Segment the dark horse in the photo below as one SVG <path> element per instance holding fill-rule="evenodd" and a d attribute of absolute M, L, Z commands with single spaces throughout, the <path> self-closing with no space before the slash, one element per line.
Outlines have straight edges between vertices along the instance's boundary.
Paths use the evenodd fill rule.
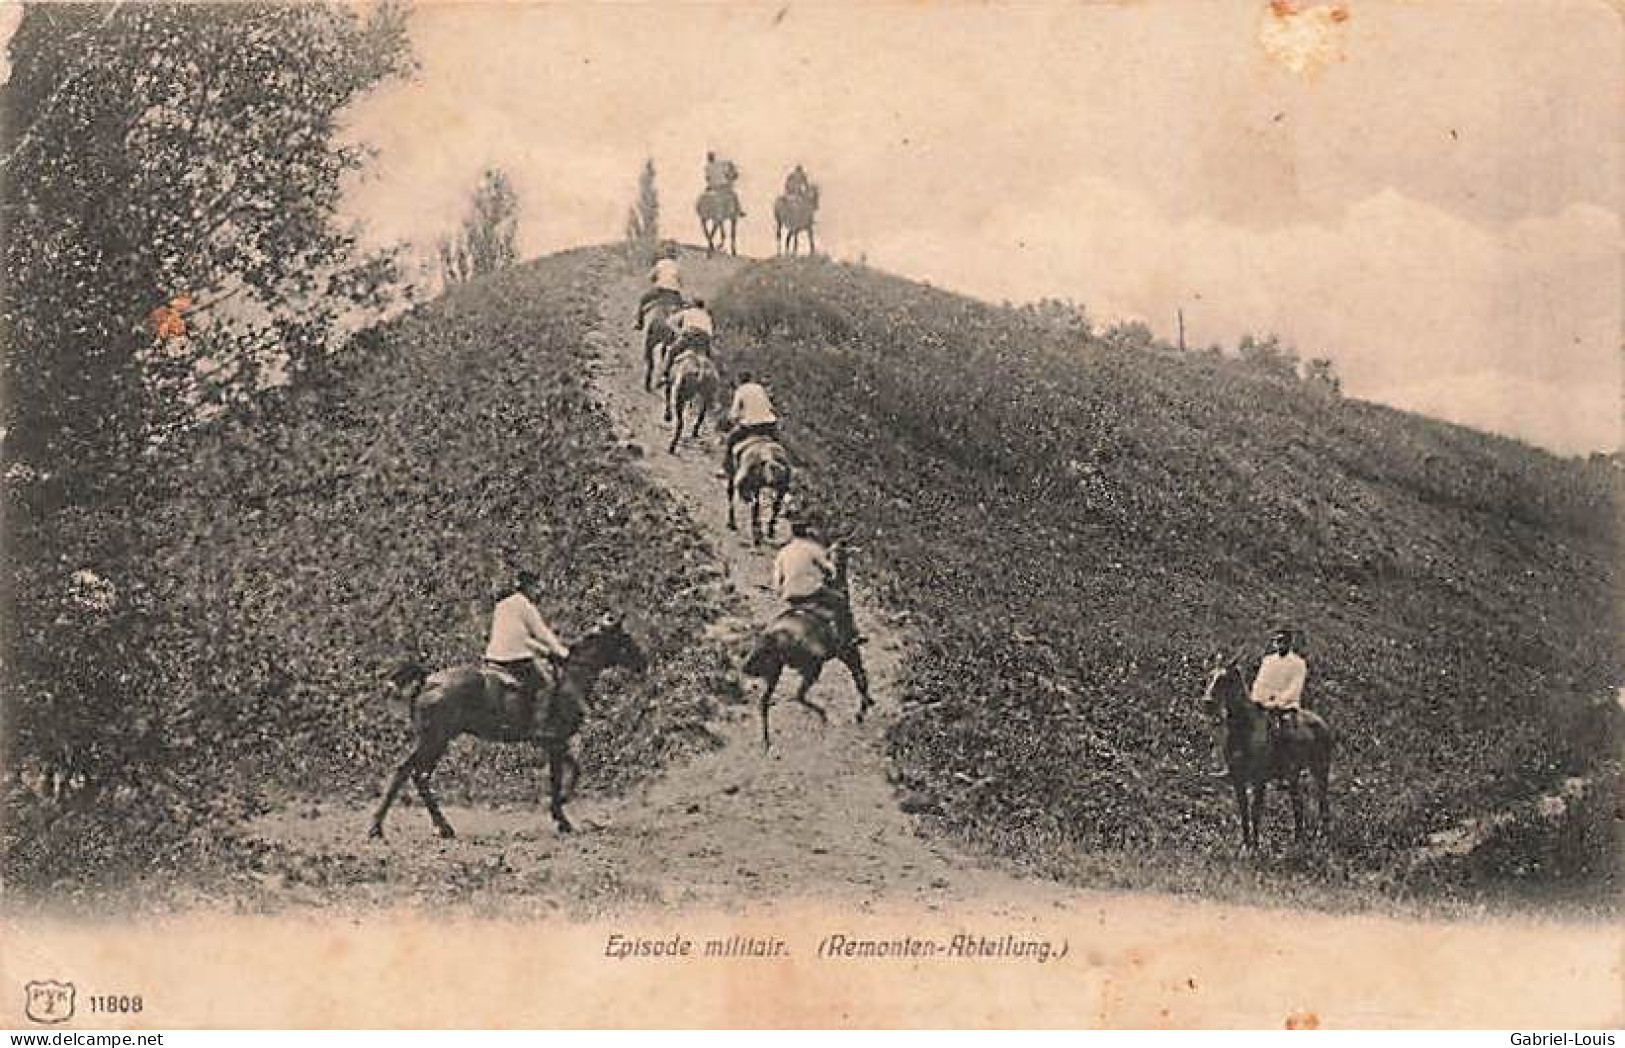
<path fill-rule="evenodd" d="M 735 508 L 736 495 L 749 505 L 752 544 L 759 547 L 763 538 L 760 510 L 762 492 L 770 489 L 774 494 L 766 533 L 769 538 L 775 535 L 780 514 L 790 488 L 793 475 L 788 456 L 782 444 L 768 436 L 755 436 L 741 442 L 734 454 L 734 468 L 727 478 L 728 517 L 727 526 L 731 531 L 737 528 Z"/>
<path fill-rule="evenodd" d="M 738 200 L 733 190 L 724 188 L 707 188 L 699 197 L 696 203 L 696 209 L 707 244 L 707 258 L 725 247 L 731 255 L 737 255 L 737 226 L 740 210 Z"/>
<path fill-rule="evenodd" d="M 664 368 L 664 355 L 676 340 L 677 335 L 668 322 L 668 318 L 682 307 L 682 298 L 679 292 L 662 295 L 649 306 L 644 331 L 644 387 L 646 392 L 652 391 L 653 374 L 657 367 Z"/>
<path fill-rule="evenodd" d="M 1244 847 L 1256 848 L 1268 782 L 1284 782 L 1292 799 L 1295 834 L 1300 843 L 1304 836 L 1304 803 L 1301 788 L 1301 774 L 1307 770 L 1315 780 L 1320 833 L 1324 834 L 1329 824 L 1328 782 L 1334 734 L 1324 719 L 1310 710 L 1299 710 L 1272 733 L 1268 727 L 1269 712 L 1251 700 L 1245 685 L 1239 655 L 1219 664 L 1211 671 L 1202 703 L 1210 718 L 1223 716 L 1226 762 L 1239 809 Z"/>
<path fill-rule="evenodd" d="M 675 455 L 683 431 L 685 414 L 690 405 L 698 405 L 691 437 L 697 437 L 706 417 L 718 395 L 720 379 L 716 366 L 707 350 L 690 348 L 682 351 L 674 362 L 667 391 L 664 421 L 675 424 L 667 451 Z"/>
<path fill-rule="evenodd" d="M 545 704 L 545 715 L 534 718 L 539 723 L 536 731 L 527 730 L 532 711 L 521 708 L 497 671 L 487 666 L 463 665 L 428 674 L 422 666 L 408 662 L 394 672 L 390 685 L 404 694 L 409 706 L 414 738 L 413 750 L 396 770 L 373 820 L 369 836 L 382 838 L 384 820 L 405 779 L 410 776 L 441 838 L 455 835 L 431 791 L 429 778 L 452 740 L 465 733 L 487 741 L 533 743 L 546 751 L 549 764 L 551 814 L 560 833 L 573 829 L 564 812 L 566 767 L 574 777 L 575 762 L 569 751 L 569 741 L 579 728 L 584 707 L 602 670 L 613 665 L 642 672 L 648 659 L 616 617 L 606 616 L 572 646 L 551 688 L 544 681 L 537 701 Z"/>
<path fill-rule="evenodd" d="M 797 254 L 801 233 L 806 232 L 809 254 L 816 254 L 816 245 L 814 231 L 814 218 L 819 205 L 819 192 L 817 186 L 810 186 L 807 194 L 794 196 L 782 195 L 777 198 L 774 205 L 774 213 L 776 228 L 775 235 L 778 254 Z"/>
<path fill-rule="evenodd" d="M 763 749 L 770 747 L 769 710 L 772 698 L 785 667 L 796 669 L 802 680 L 794 700 L 814 712 L 821 721 L 827 722 L 828 716 L 824 708 L 810 701 L 807 696 L 820 677 L 824 664 L 836 658 L 846 666 L 860 695 L 860 704 L 855 720 L 861 724 L 872 704 L 868 678 L 859 647 L 853 644 L 838 650 L 835 626 L 828 616 L 812 608 L 792 607 L 767 625 L 744 662 L 743 672 L 748 676 L 764 680 L 764 688 L 759 701 Z M 843 596 L 847 595 L 846 550 L 837 543 L 830 551 L 838 572 L 832 584 Z"/>

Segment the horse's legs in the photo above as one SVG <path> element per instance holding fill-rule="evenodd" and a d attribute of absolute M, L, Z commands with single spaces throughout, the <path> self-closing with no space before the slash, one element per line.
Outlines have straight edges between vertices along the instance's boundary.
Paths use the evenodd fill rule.
<path fill-rule="evenodd" d="M 728 505 L 727 524 L 728 530 L 737 530 L 735 510 L 735 493 L 734 471 L 725 467 L 726 475 L 726 490 Z"/>
<path fill-rule="evenodd" d="M 772 697 L 778 685 L 782 672 L 782 666 L 776 666 L 765 681 L 764 688 L 759 702 L 763 750 L 767 751 L 770 745 L 769 738 L 769 711 Z"/>
<path fill-rule="evenodd" d="M 1305 807 L 1302 789 L 1301 772 L 1295 772 L 1288 778 L 1288 788 L 1292 806 L 1294 826 L 1294 837 L 1297 844 L 1301 845 L 1304 838 L 1304 821 Z"/>
<path fill-rule="evenodd" d="M 560 834 L 573 832 L 573 826 L 565 815 L 564 806 L 565 795 L 564 782 L 566 767 L 574 762 L 569 753 L 567 740 L 547 739 L 545 743 L 548 761 L 549 781 L 550 813 Z"/>
<path fill-rule="evenodd" d="M 1241 830 L 1242 842 L 1244 849 L 1249 846 L 1250 804 L 1248 789 L 1246 784 L 1240 776 L 1232 773 L 1231 782 L 1236 799 L 1238 815 Z"/>
<path fill-rule="evenodd" d="M 761 529 L 760 512 L 762 497 L 761 493 L 762 489 L 758 487 L 752 494 L 749 500 L 750 508 L 750 521 L 753 546 L 760 546 L 763 538 Z"/>
<path fill-rule="evenodd" d="M 729 221 L 729 249 L 731 255 L 737 256 L 737 218 L 731 218 Z"/>
<path fill-rule="evenodd" d="M 1312 768 L 1312 774 L 1316 790 L 1318 817 L 1317 832 L 1323 837 L 1328 836 L 1330 823 L 1329 798 L 1329 760 L 1322 759 L 1315 762 Z"/>
<path fill-rule="evenodd" d="M 696 418 L 691 434 L 691 439 L 697 439 L 704 421 L 707 415 L 710 405 L 710 400 L 702 394 L 699 406 L 699 412 Z"/>
<path fill-rule="evenodd" d="M 809 247 L 809 256 L 816 256 L 816 241 L 813 227 L 810 223 L 807 227 L 807 232 Z"/>
<path fill-rule="evenodd" d="M 411 773 L 418 756 L 419 749 L 415 748 L 398 767 L 394 773 L 376 812 L 369 831 L 369 837 L 380 838 L 384 837 L 383 828 L 384 820 L 398 793 Z"/>
<path fill-rule="evenodd" d="M 1261 830 L 1261 825 L 1267 798 L 1267 780 L 1261 779 L 1253 784 L 1253 798 L 1251 808 L 1251 845 L 1255 850 L 1260 846 Z"/>
<path fill-rule="evenodd" d="M 773 499 L 767 529 L 767 535 L 771 538 L 776 536 L 778 523 L 783 501 L 786 496 L 786 488 L 776 487 L 773 490 Z"/>
<path fill-rule="evenodd" d="M 443 814 L 431 789 L 429 780 L 436 765 L 446 749 L 443 744 L 433 750 L 424 754 L 413 769 L 412 776 L 415 785 L 429 815 L 441 838 L 451 838 L 455 836 L 455 831 Z"/>
<path fill-rule="evenodd" d="M 869 682 L 859 647 L 850 646 L 838 656 L 849 671 L 860 696 L 860 706 L 855 719 L 859 724 L 864 720 L 867 712 L 873 704 L 869 691 Z"/>
<path fill-rule="evenodd" d="M 802 673 L 801 683 L 794 698 L 796 702 L 807 708 L 816 714 L 821 722 L 828 723 L 827 711 L 821 706 L 809 700 L 807 696 L 820 677 L 822 670 L 821 663 Z"/>

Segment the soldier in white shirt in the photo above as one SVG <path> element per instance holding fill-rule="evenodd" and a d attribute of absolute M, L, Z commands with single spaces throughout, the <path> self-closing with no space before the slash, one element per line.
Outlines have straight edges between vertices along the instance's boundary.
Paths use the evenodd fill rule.
<path fill-rule="evenodd" d="M 668 317 L 667 324 L 674 333 L 675 338 L 670 350 L 666 355 L 663 371 L 663 384 L 669 384 L 671 368 L 678 356 L 690 349 L 705 353 L 711 353 L 715 327 L 714 321 L 703 299 L 695 298 L 684 308 Z"/>
<path fill-rule="evenodd" d="M 741 375 L 725 420 L 730 427 L 726 439 L 724 477 L 732 476 L 735 469 L 734 451 L 741 442 L 755 436 L 778 438 L 778 417 L 768 392 L 748 370 Z"/>
<path fill-rule="evenodd" d="M 680 306 L 682 298 L 681 274 L 677 258 L 679 250 L 675 243 L 668 242 L 662 245 L 659 254 L 649 273 L 649 280 L 652 286 L 640 296 L 633 329 L 641 330 L 649 307 L 662 299 L 669 299 L 674 307 Z"/>
<path fill-rule="evenodd" d="M 1290 627 L 1282 627 L 1272 634 L 1249 693 L 1251 700 L 1267 711 L 1266 729 L 1272 737 L 1284 721 L 1300 708 L 1303 690 L 1307 679 L 1307 663 L 1297 649 L 1302 647 L 1303 632 Z M 1210 773 L 1217 778 L 1227 778 L 1229 773 L 1226 763 L 1226 728 L 1221 717 L 1215 724 L 1215 769 Z"/>
<path fill-rule="evenodd" d="M 839 651 L 861 642 L 852 612 L 849 595 L 839 585 L 839 572 L 831 553 L 816 536 L 817 521 L 809 512 L 801 511 L 790 516 L 789 521 L 792 537 L 776 556 L 773 569 L 773 585 L 780 598 L 793 608 L 806 608 L 824 612 L 832 621 L 837 634 L 836 645 Z"/>
<path fill-rule="evenodd" d="M 501 668 L 520 681 L 521 691 L 510 704 L 510 714 L 528 708 L 534 713 L 534 701 L 541 682 L 540 660 L 552 658 L 562 661 L 569 656 L 569 650 L 543 620 L 534 603 L 541 598 L 540 579 L 533 571 L 523 570 L 518 573 L 514 592 L 496 604 L 493 614 L 485 661 Z"/>

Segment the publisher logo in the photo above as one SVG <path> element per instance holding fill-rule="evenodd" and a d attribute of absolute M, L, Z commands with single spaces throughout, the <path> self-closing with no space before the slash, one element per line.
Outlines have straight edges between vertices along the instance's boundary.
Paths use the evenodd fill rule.
<path fill-rule="evenodd" d="M 25 1014 L 31 1021 L 49 1024 L 65 1022 L 73 1016 L 75 1004 L 75 986 L 70 982 L 59 982 L 52 980 L 28 982 L 25 986 Z"/>

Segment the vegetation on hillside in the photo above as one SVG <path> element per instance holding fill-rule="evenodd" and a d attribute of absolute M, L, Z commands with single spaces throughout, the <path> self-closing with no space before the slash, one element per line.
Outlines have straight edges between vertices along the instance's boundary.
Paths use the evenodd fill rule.
<path fill-rule="evenodd" d="M 579 335 L 595 322 L 605 254 L 577 251 L 471 283 L 382 327 L 334 364 L 328 380 L 224 421 L 165 451 L 153 484 L 132 491 L 124 503 L 58 512 L 63 561 L 34 565 L 17 581 L 14 603 L 29 657 L 8 664 L 6 706 L 11 723 L 4 859 L 8 883 L 20 886 L 109 882 L 150 866 L 169 867 L 224 838 L 221 829 L 277 792 L 296 791 L 369 802 L 409 742 L 404 710 L 386 704 L 382 682 L 397 660 L 415 657 L 437 665 L 479 658 L 492 605 L 519 566 L 532 566 L 545 580 L 544 614 L 567 641 L 607 610 L 620 610 L 653 659 L 646 676 L 606 675 L 580 744 L 584 788 L 611 787 L 654 769 L 670 756 L 712 742 L 704 726 L 714 696 L 727 688 L 725 653 L 694 641 L 713 614 L 720 586 L 696 533 L 672 502 L 634 470 L 590 392 Z M 544 781 L 531 751 L 461 742 L 435 781 L 446 795 L 535 800 Z M 36 487 L 8 484 L 8 529 L 32 526 Z M 117 739 L 117 768 L 56 751 L 62 740 L 97 745 Z M 60 566 L 94 573 L 69 589 L 55 585 Z M 65 704 L 60 697 L 71 687 L 95 703 Z"/>
<path fill-rule="evenodd" d="M 1074 845 L 1144 854 L 1139 873 L 1167 867 L 1170 885 L 1198 888 L 1213 873 L 1178 857 L 1231 854 L 1235 833 L 1230 793 L 1202 778 L 1210 742 L 1198 705 L 1209 657 L 1244 646 L 1255 660 L 1268 629 L 1288 621 L 1308 631 L 1309 700 L 1339 731 L 1332 845 L 1310 868 L 1400 886 L 1417 844 L 1469 817 L 1528 805 L 1574 776 L 1589 784 L 1584 796 L 1517 830 L 1541 839 L 1526 849 L 1482 848 L 1453 868 L 1425 876 L 1611 891 L 1617 884 L 1622 656 L 1616 604 L 1618 475 L 1463 428 L 1368 404 L 1326 397 L 1294 375 L 1206 354 L 1127 353 L 1031 310 L 994 307 L 854 266 L 778 262 L 747 267 L 715 300 L 733 366 L 767 377 L 812 490 L 866 551 L 857 566 L 916 627 L 905 713 L 889 738 L 897 777 L 962 833 L 997 848 L 1050 859 Z M 1279 839 L 1291 826 L 1279 793 L 1267 831 Z"/>

